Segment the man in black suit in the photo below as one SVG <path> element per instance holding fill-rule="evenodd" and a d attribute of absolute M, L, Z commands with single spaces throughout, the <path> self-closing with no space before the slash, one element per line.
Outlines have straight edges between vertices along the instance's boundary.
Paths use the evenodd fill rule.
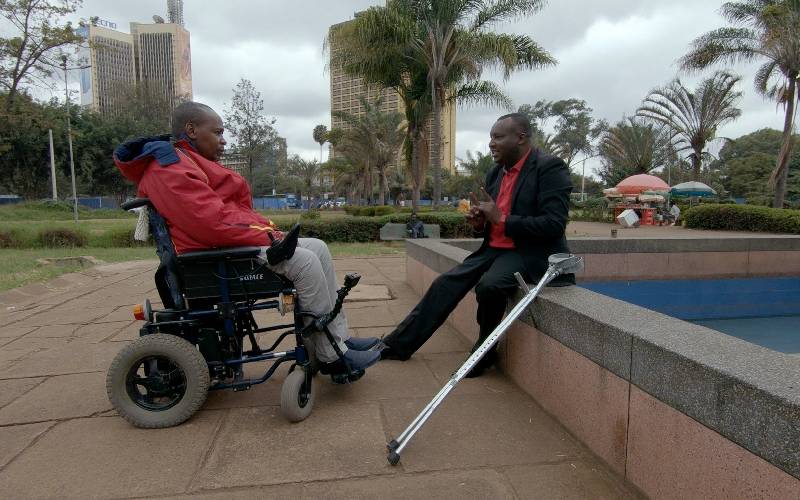
<path fill-rule="evenodd" d="M 443 323 L 464 296 L 474 287 L 478 304 L 477 318 L 480 328 L 479 341 L 473 346 L 474 351 L 502 320 L 508 298 L 518 286 L 514 273 L 519 272 L 529 281 L 537 281 L 546 272 L 548 256 L 555 253 L 569 253 L 565 235 L 572 186 L 568 169 L 562 160 L 532 149 L 530 123 L 524 115 L 513 113 L 500 117 L 491 129 L 489 146 L 496 165 L 487 175 L 480 203 L 472 193 L 472 206 L 466 218 L 476 232 L 483 235 L 483 245 L 459 265 L 438 277 L 422 299 L 394 331 L 383 339 L 382 359 L 408 360 Z M 472 370 L 467 377 L 478 377 L 498 359 L 493 348 Z M 574 275 L 568 274 L 555 279 L 550 286 L 574 284 Z"/>

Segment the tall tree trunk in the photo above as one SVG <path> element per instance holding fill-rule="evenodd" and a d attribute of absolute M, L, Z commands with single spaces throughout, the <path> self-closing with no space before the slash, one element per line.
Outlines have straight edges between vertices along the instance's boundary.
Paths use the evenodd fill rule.
<path fill-rule="evenodd" d="M 386 169 L 385 165 L 378 167 L 379 175 L 379 205 L 385 205 L 386 197 L 385 198 L 386 190 Z"/>
<path fill-rule="evenodd" d="M 432 164 L 433 184 L 433 206 L 438 208 L 441 197 L 441 101 L 434 82 L 431 85 L 432 95 L 433 112 L 432 135 L 432 143 L 430 146 L 430 151 Z"/>
<path fill-rule="evenodd" d="M 692 161 L 693 181 L 699 181 L 702 164 L 702 150 L 698 151 L 699 150 L 694 150 L 694 156 L 692 157 Z"/>
<path fill-rule="evenodd" d="M 788 164 L 793 147 L 793 137 L 792 137 L 795 106 L 796 80 L 790 77 L 787 91 L 788 97 L 784 125 L 782 146 L 778 156 L 775 169 L 770 178 L 770 184 L 774 184 L 775 192 L 773 203 L 773 208 L 783 208 L 786 191 L 786 187 L 789 171 Z"/>
<path fill-rule="evenodd" d="M 416 212 L 419 207 L 421 184 L 420 180 L 421 160 L 420 156 L 421 142 L 420 134 L 415 131 L 412 141 L 413 140 L 411 173 L 412 183 L 412 210 Z"/>

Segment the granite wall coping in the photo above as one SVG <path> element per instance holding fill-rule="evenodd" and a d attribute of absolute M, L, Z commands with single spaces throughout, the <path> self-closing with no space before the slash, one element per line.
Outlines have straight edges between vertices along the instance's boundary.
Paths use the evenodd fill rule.
<path fill-rule="evenodd" d="M 778 353 L 707 328 L 692 324 L 575 286 L 545 289 L 533 306 L 534 319 L 525 313 L 520 319 L 650 394 L 794 476 L 800 478 L 800 357 Z M 462 241 L 444 241 L 408 240 L 407 255 L 438 273 L 445 272 L 462 261 L 469 253 Z"/>
<path fill-rule="evenodd" d="M 676 238 L 619 238 L 597 237 L 578 237 L 568 238 L 568 244 L 571 252 L 579 254 L 649 253 L 710 252 L 788 251 L 800 251 L 800 236 L 790 235 L 756 235 L 745 237 L 708 238 L 699 235 Z M 441 240 L 448 244 L 467 251 L 475 251 L 480 247 L 482 239 L 461 239 L 459 240 Z"/>

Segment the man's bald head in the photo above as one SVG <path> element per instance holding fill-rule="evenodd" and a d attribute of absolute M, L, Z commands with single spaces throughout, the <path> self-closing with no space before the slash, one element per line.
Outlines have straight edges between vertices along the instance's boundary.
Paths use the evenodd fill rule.
<path fill-rule="evenodd" d="M 197 102 L 185 102 L 176 107 L 172 116 L 172 128 L 173 140 L 186 139 L 198 153 L 205 158 L 212 161 L 219 161 L 224 152 L 226 141 L 223 136 L 224 128 L 222 120 L 214 110 L 208 106 Z"/>
<path fill-rule="evenodd" d="M 196 125 L 200 125 L 207 121 L 218 118 L 218 116 L 212 108 L 204 104 L 191 101 L 179 104 L 173 111 L 171 121 L 172 135 L 175 140 L 179 139 L 186 129 L 187 123 L 192 123 Z"/>

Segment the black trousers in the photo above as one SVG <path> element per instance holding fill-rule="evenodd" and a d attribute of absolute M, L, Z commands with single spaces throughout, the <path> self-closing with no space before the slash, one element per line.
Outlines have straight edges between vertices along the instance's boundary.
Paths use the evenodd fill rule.
<path fill-rule="evenodd" d="M 518 286 L 514 273 L 519 271 L 525 279 L 529 281 L 521 255 L 514 250 L 495 249 L 488 246 L 482 251 L 471 254 L 459 265 L 437 278 L 421 300 L 395 330 L 383 339 L 384 343 L 401 357 L 408 358 L 422 346 L 445 321 L 449 315 L 474 286 L 478 303 L 477 320 L 480 327 L 480 336 L 475 348 L 497 327 L 504 315 L 508 298 Z"/>

